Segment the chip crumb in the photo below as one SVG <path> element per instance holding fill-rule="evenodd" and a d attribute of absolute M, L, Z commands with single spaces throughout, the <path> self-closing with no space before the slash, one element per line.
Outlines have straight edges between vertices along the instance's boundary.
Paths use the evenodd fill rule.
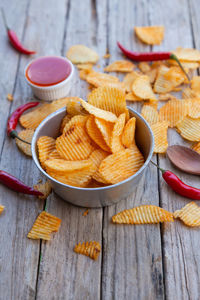
<path fill-rule="evenodd" d="M 39 199 L 45 200 L 48 197 L 52 190 L 52 189 L 51 185 L 49 181 L 44 182 L 46 183 L 39 183 L 36 185 L 34 185 L 34 189 L 35 189 L 41 192 L 42 194 L 43 192 L 43 196 L 39 196 L 38 195 Z"/>
<path fill-rule="evenodd" d="M 13 101 L 13 99 L 14 99 L 12 94 L 8 93 L 7 96 L 7 100 L 9 101 Z"/>
<path fill-rule="evenodd" d="M 5 207 L 5 206 L 0 205 L 0 215 L 2 213 Z"/>
<path fill-rule="evenodd" d="M 111 54 L 110 53 L 106 53 L 103 57 L 103 58 L 107 59 L 111 57 Z"/>
<path fill-rule="evenodd" d="M 74 252 L 85 255 L 89 257 L 94 260 L 97 260 L 100 253 L 101 249 L 100 243 L 95 241 L 91 241 L 89 242 L 85 242 L 77 244 L 74 248 Z"/>
<path fill-rule="evenodd" d="M 87 216 L 89 212 L 89 209 L 86 209 L 83 214 L 83 216 Z"/>

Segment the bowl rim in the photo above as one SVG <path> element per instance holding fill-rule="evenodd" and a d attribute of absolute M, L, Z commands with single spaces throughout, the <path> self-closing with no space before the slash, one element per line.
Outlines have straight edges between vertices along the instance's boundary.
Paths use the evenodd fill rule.
<path fill-rule="evenodd" d="M 131 107 L 127 106 L 128 110 L 129 110 L 138 116 L 145 124 L 150 132 L 151 140 L 150 150 L 146 160 L 142 167 L 134 174 L 126 179 L 118 183 L 109 185 L 107 186 L 92 188 L 75 187 L 75 186 L 68 185 L 56 180 L 47 173 L 44 170 L 41 166 L 38 159 L 36 151 L 36 137 L 41 128 L 43 127 L 46 122 L 63 112 L 67 109 L 64 107 L 51 114 L 44 119 L 40 124 L 35 131 L 33 136 L 31 145 L 31 149 L 33 160 L 37 167 L 41 172 L 44 175 L 49 179 L 54 182 L 63 186 L 64 187 L 70 188 L 74 190 L 87 191 L 95 191 L 108 190 L 116 187 L 130 181 L 136 177 L 141 173 L 142 173 L 149 163 L 152 157 L 154 148 L 154 138 L 153 133 L 149 125 L 146 120 L 142 117 L 140 113 L 139 113 L 133 109 Z"/>
<path fill-rule="evenodd" d="M 45 56 L 41 56 L 32 60 L 25 66 L 24 71 L 24 76 L 27 83 L 31 86 L 38 89 L 43 90 L 50 90 L 64 85 L 69 81 L 71 80 L 74 74 L 74 66 L 70 60 L 63 56 L 53 55 L 43 55 Z M 70 74 L 67 78 L 60 82 L 56 84 L 48 86 L 41 86 L 34 84 L 28 80 L 27 76 L 26 75 L 26 71 L 30 64 L 37 60 L 38 59 L 43 57 L 57 57 L 67 61 L 70 65 L 71 66 L 71 70 Z"/>

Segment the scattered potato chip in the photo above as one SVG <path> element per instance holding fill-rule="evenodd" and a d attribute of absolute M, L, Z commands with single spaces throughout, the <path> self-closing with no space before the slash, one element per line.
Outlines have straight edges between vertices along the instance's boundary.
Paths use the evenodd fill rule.
<path fill-rule="evenodd" d="M 142 101 L 143 99 L 137 96 L 132 92 L 130 92 L 126 94 L 126 100 L 129 101 Z"/>
<path fill-rule="evenodd" d="M 124 224 L 153 224 L 161 222 L 172 222 L 174 221 L 172 213 L 165 210 L 157 206 L 151 205 L 144 205 L 136 207 L 135 207 L 131 209 L 125 210 L 113 216 L 112 219 L 113 223 Z"/>
<path fill-rule="evenodd" d="M 186 88 L 182 90 L 182 96 L 184 99 L 200 97 L 200 93 L 195 92 L 195 91 L 190 88 Z"/>
<path fill-rule="evenodd" d="M 76 67 L 80 70 L 91 70 L 93 66 L 93 64 L 91 63 L 84 63 L 80 64 L 77 64 Z"/>
<path fill-rule="evenodd" d="M 145 101 L 145 104 L 152 107 L 157 110 L 158 106 L 158 100 L 148 100 L 150 101 Z"/>
<path fill-rule="evenodd" d="M 180 210 L 175 211 L 174 213 L 174 217 L 176 218 L 180 218 L 186 225 L 191 227 L 200 226 L 200 207 L 194 202 L 190 202 Z"/>
<path fill-rule="evenodd" d="M 93 50 L 83 45 L 75 45 L 70 47 L 66 54 L 67 58 L 73 63 L 75 64 L 84 63 L 96 63 L 99 59 L 99 57 L 97 53 Z"/>
<path fill-rule="evenodd" d="M 200 76 L 194 76 L 191 81 L 191 89 L 195 91 L 196 92 L 200 93 Z"/>
<path fill-rule="evenodd" d="M 167 101 L 177 99 L 175 96 L 169 93 L 165 93 L 167 94 L 160 94 L 159 96 L 159 100 L 162 101 Z"/>
<path fill-rule="evenodd" d="M 88 103 L 82 99 L 80 99 L 81 104 L 84 108 L 87 111 L 91 114 L 95 116 L 96 117 L 103 119 L 110 122 L 115 122 L 117 119 L 116 115 L 109 111 L 106 111 L 94 106 L 89 103 Z"/>
<path fill-rule="evenodd" d="M 199 63 L 190 61 L 189 62 L 187 61 L 181 61 L 181 63 L 184 69 L 189 69 L 194 70 L 198 68 L 199 68 Z M 172 65 L 179 66 L 177 62 L 174 60 L 168 60 L 169 65 Z"/>
<path fill-rule="evenodd" d="M 78 170 L 85 169 L 83 168 L 88 168 L 91 166 L 91 162 L 89 159 L 87 160 L 72 161 L 68 161 L 63 159 L 47 159 L 44 164 L 46 169 L 49 171 L 56 172 L 54 173 L 61 174 L 65 174 L 68 172 L 72 172 Z"/>
<path fill-rule="evenodd" d="M 200 98 L 192 98 L 190 99 L 185 99 L 184 102 L 186 103 L 184 104 L 189 106 L 188 116 L 192 117 L 193 118 L 200 118 Z"/>
<path fill-rule="evenodd" d="M 200 142 L 198 143 L 194 143 L 196 144 L 192 145 L 192 149 L 199 153 L 200 155 Z"/>
<path fill-rule="evenodd" d="M 151 67 L 149 63 L 147 62 L 141 62 L 138 64 L 138 68 L 144 73 L 146 73 L 150 71 L 151 69 Z"/>
<path fill-rule="evenodd" d="M 106 143 L 104 138 L 101 132 L 97 126 L 95 122 L 95 117 L 91 115 L 90 116 L 87 121 L 86 126 L 87 132 L 91 139 L 102 149 L 108 152 L 110 152 L 110 148 Z"/>
<path fill-rule="evenodd" d="M 158 122 L 152 125 L 151 124 L 151 128 L 153 132 L 155 145 L 154 148 L 154 153 L 165 153 L 167 149 L 168 145 L 167 136 L 167 132 L 169 124 L 167 121 L 161 121 L 163 122 Z"/>
<path fill-rule="evenodd" d="M 125 112 L 118 117 L 118 118 L 115 124 L 112 132 L 110 144 L 111 150 L 114 153 L 118 152 L 124 149 L 123 145 L 122 144 L 122 133 L 124 128 L 125 122 Z"/>
<path fill-rule="evenodd" d="M 173 51 L 173 55 L 174 53 L 180 61 L 190 61 L 195 62 L 195 61 L 199 62 L 200 60 L 200 51 L 196 49 L 184 48 L 181 47 L 177 48 L 177 49 Z"/>
<path fill-rule="evenodd" d="M 170 127 L 175 127 L 177 123 L 181 120 L 187 115 L 189 110 L 189 106 L 185 103 L 187 102 L 177 99 L 175 100 L 171 100 L 161 107 L 159 113 L 159 120 L 162 121 L 168 121 Z"/>
<path fill-rule="evenodd" d="M 140 153 L 134 149 L 126 149 L 121 151 L 110 155 L 103 160 L 100 165 L 99 170 L 100 173 L 106 181 L 111 183 L 114 184 L 124 180 L 136 173 L 142 166 L 144 163 L 144 159 L 141 153 Z"/>
<path fill-rule="evenodd" d="M 63 133 L 63 130 L 66 124 L 71 120 L 71 116 L 67 114 L 62 120 L 60 127 L 60 132 Z"/>
<path fill-rule="evenodd" d="M 80 98 L 77 97 L 77 99 L 70 99 L 69 103 L 67 105 L 67 112 L 70 116 L 81 115 L 86 115 L 87 113 L 83 108 L 80 103 Z"/>
<path fill-rule="evenodd" d="M 141 114 L 147 122 L 151 125 L 158 122 L 159 116 L 157 111 L 154 107 L 147 105 L 143 105 L 141 112 Z"/>
<path fill-rule="evenodd" d="M 39 158 L 40 162 L 42 167 L 44 167 L 44 163 L 48 158 L 50 154 L 55 148 L 55 139 L 54 139 L 51 137 L 46 136 L 42 136 L 38 139 L 37 143 Z"/>
<path fill-rule="evenodd" d="M 132 71 L 136 66 L 131 62 L 127 60 L 118 60 L 120 61 L 116 61 L 112 63 L 105 68 L 104 69 L 105 72 L 132 72 Z"/>
<path fill-rule="evenodd" d="M 126 100 L 125 95 L 122 91 L 115 88 L 105 87 L 100 87 L 98 88 L 93 90 L 88 96 L 88 103 L 94 106 L 104 110 L 109 111 L 113 113 L 118 117 L 118 116 L 123 113 L 127 113 L 126 114 L 128 120 L 129 115 L 128 108 L 127 110 L 126 104 Z"/>
<path fill-rule="evenodd" d="M 142 75 L 135 79 L 132 85 L 132 92 L 137 96 L 143 99 L 156 99 L 155 93 L 154 95 L 149 79 L 150 78 L 146 75 Z"/>
<path fill-rule="evenodd" d="M 0 205 L 0 215 L 2 213 L 5 207 L 5 206 Z"/>
<path fill-rule="evenodd" d="M 59 229 L 61 221 L 62 220 L 58 218 L 43 210 L 37 218 L 32 228 L 28 234 L 27 237 L 31 239 L 37 239 L 50 240 L 50 234 L 53 232 L 57 232 Z"/>
<path fill-rule="evenodd" d="M 147 26 L 143 27 L 134 27 L 135 31 L 136 34 L 139 39 L 143 42 L 150 45 L 160 45 L 164 37 L 164 26 Z"/>
<path fill-rule="evenodd" d="M 158 69 L 154 68 L 149 71 L 145 73 L 149 78 L 150 83 L 153 84 L 155 81 L 158 73 Z"/>
<path fill-rule="evenodd" d="M 100 246 L 99 242 L 93 241 L 89 241 L 91 242 L 83 242 L 82 244 L 80 243 L 74 247 L 74 252 L 85 255 L 89 257 L 94 260 L 97 260 L 101 250 L 101 246 Z"/>
<path fill-rule="evenodd" d="M 51 112 L 55 112 L 55 111 L 59 110 L 59 109 L 67 106 L 70 100 L 71 101 L 73 99 L 80 99 L 77 97 L 67 97 L 59 99 L 53 101 L 49 104 L 51 109 Z"/>
<path fill-rule="evenodd" d="M 40 183 L 36 185 L 34 185 L 34 189 L 39 191 L 44 194 L 42 195 L 44 196 L 39 196 L 40 199 L 44 200 L 48 197 L 52 190 L 52 189 L 51 185 L 49 181 L 44 182 L 46 183 Z"/>
<path fill-rule="evenodd" d="M 80 70 L 79 75 L 80 79 L 85 80 L 86 80 L 88 75 L 91 71 L 91 69 L 82 69 L 84 70 Z"/>
<path fill-rule="evenodd" d="M 50 154 L 49 153 L 48 159 L 61 159 L 61 157 L 55 148 Z"/>
<path fill-rule="evenodd" d="M 111 143 L 111 138 L 114 125 L 113 123 L 106 121 L 102 119 L 98 118 L 95 117 L 95 122 L 98 128 L 102 135 L 104 140 L 106 143 L 109 148 Z"/>
<path fill-rule="evenodd" d="M 91 71 L 90 71 L 86 79 L 87 82 L 97 87 L 105 85 L 109 83 L 119 83 L 119 79 L 115 76 L 99 72 L 93 70 Z"/>
<path fill-rule="evenodd" d="M 8 95 L 7 93 L 7 100 L 9 101 L 13 101 L 13 95 L 9 93 Z"/>
<path fill-rule="evenodd" d="M 188 116 L 186 116 L 183 120 L 179 121 L 176 125 L 178 131 L 181 135 L 181 136 L 187 140 L 192 141 L 200 141 L 200 118 L 195 119 Z"/>
<path fill-rule="evenodd" d="M 28 156 L 32 157 L 31 146 L 32 145 L 27 144 L 20 140 L 16 138 L 15 139 L 16 143 L 18 147 L 22 152 Z M 30 129 L 26 129 L 21 131 L 18 133 L 19 138 L 20 138 L 30 143 L 31 143 L 34 132 L 34 130 Z"/>
<path fill-rule="evenodd" d="M 131 92 L 132 90 L 132 85 L 135 79 L 139 77 L 140 75 L 137 71 L 133 71 L 130 73 L 126 74 L 123 80 L 124 86 L 125 86 L 125 90 L 128 92 Z"/>
<path fill-rule="evenodd" d="M 86 129 L 85 122 L 76 122 L 72 123 L 74 118 L 76 118 L 79 116 L 75 116 L 66 125 L 61 136 L 56 139 L 56 148 L 61 157 L 67 160 L 80 160 L 87 159 L 94 148 L 92 144 L 92 142 L 86 131 Z M 84 119 L 84 116 L 80 116 L 83 117 Z"/>
<path fill-rule="evenodd" d="M 95 149 L 97 150 L 94 150 L 90 156 L 90 158 L 96 167 L 97 169 L 96 173 L 95 171 L 92 177 L 93 177 L 94 181 L 95 180 L 102 183 L 106 184 L 109 183 L 105 180 L 104 179 L 99 172 L 99 170 L 98 170 L 101 163 L 103 159 L 105 159 L 108 155 L 108 153 L 100 149 Z"/>
<path fill-rule="evenodd" d="M 126 124 L 123 131 L 121 141 L 122 139 L 122 143 L 124 147 L 128 148 L 134 143 L 135 135 L 136 119 L 137 118 L 134 117 L 130 118 L 128 122 Z"/>

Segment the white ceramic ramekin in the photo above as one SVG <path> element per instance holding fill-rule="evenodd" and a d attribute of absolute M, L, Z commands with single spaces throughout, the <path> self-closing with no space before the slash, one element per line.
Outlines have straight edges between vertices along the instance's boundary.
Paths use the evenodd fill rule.
<path fill-rule="evenodd" d="M 42 100 L 50 101 L 54 100 L 68 96 L 69 93 L 71 89 L 73 77 L 74 75 L 74 67 L 72 63 L 67 58 L 63 57 L 58 57 L 61 58 L 69 63 L 71 67 L 71 72 L 69 76 L 63 81 L 57 84 L 49 86 L 38 86 L 30 82 L 26 76 L 26 71 L 29 66 L 33 61 L 32 61 L 25 67 L 24 74 L 25 78 L 27 82 L 31 87 L 34 95 L 38 98 Z"/>

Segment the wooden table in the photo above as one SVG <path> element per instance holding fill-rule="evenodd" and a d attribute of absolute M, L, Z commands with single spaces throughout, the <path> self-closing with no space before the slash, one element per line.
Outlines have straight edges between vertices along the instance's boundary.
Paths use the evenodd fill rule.
<path fill-rule="evenodd" d="M 116 226 L 111 223 L 111 216 L 124 209 L 143 204 L 156 204 L 172 212 L 184 206 L 188 200 L 178 196 L 167 187 L 156 168 L 149 166 L 137 189 L 132 195 L 115 206 L 90 210 L 87 216 L 83 216 L 84 208 L 72 206 L 53 194 L 47 200 L 47 211 L 62 219 L 62 224 L 58 234 L 54 235 L 50 242 L 30 240 L 26 237 L 37 215 L 44 207 L 44 203 L 36 198 L 17 194 L 2 186 L 0 188 L 0 204 L 5 205 L 5 211 L 0 217 L 0 300 L 55 299 L 71 300 L 78 299 L 132 299 L 136 300 L 159 299 L 189 299 L 196 300 L 200 298 L 200 244 L 199 229 L 189 229 L 178 221 L 171 224 L 162 225 Z M 121 1 L 115 0 L 58 0 L 29 0 L 2 0 L 1 4 L 5 9 L 9 25 L 15 30 L 26 46 L 37 51 L 37 55 L 64 55 L 69 46 L 75 44 L 84 44 L 96 49 L 100 57 L 100 71 L 106 64 L 122 57 L 116 46 L 117 39 L 128 48 L 148 52 L 151 48 L 140 43 L 133 34 L 133 26 L 164 24 L 165 28 L 165 38 L 161 46 L 152 47 L 152 50 L 171 50 L 179 46 L 200 48 L 199 30 L 200 24 L 198 0 L 170 0 L 166 1 L 128 0 Z M 42 177 L 32 160 L 26 157 L 15 147 L 15 142 L 6 136 L 6 122 L 9 115 L 17 106 L 28 101 L 32 94 L 24 79 L 23 70 L 31 58 L 20 55 L 9 46 L 1 18 L 0 46 L 0 63 L 1 69 L 0 92 L 1 98 L 0 115 L 1 133 L 0 138 L 1 168 L 11 173 L 30 185 L 34 184 Z M 94 240 L 101 242 L 102 250 L 99 260 L 95 262 L 86 257 L 72 252 L 76 242 Z M 76 81 L 71 92 L 72 96 L 86 97 L 88 90 L 87 84 L 76 75 Z M 200 187 L 199 178 L 175 171 L 178 175 L 189 184 Z M 169 130 L 169 144 L 184 144 L 182 138 L 173 130 Z M 153 157 L 164 168 L 174 169 L 163 155 Z M 8 92 L 14 94 L 14 101 L 10 102 L 5 99 Z M 107 49 L 111 54 L 110 61 L 102 58 Z M 141 104 L 133 104 L 134 108 L 140 111 Z"/>

